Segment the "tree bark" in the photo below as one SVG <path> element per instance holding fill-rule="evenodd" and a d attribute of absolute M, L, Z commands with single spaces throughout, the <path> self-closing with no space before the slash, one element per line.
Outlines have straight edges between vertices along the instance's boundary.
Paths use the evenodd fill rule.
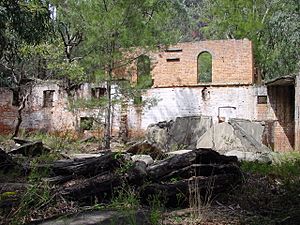
<path fill-rule="evenodd" d="M 187 153 L 179 155 L 176 155 L 170 158 L 163 160 L 152 165 L 147 168 L 147 171 L 150 179 L 154 181 L 160 181 L 164 179 L 169 174 L 177 170 L 183 169 L 183 168 L 191 166 L 193 164 L 228 164 L 232 163 L 237 164 L 237 157 L 229 157 L 221 155 L 213 150 L 205 149 L 198 149 Z"/>
<path fill-rule="evenodd" d="M 201 199 L 195 199 L 199 201 L 206 199 L 210 199 L 217 194 L 227 190 L 240 181 L 240 177 L 239 177 L 234 174 L 226 174 L 222 175 L 218 175 L 206 177 L 193 177 L 189 179 L 183 180 L 178 181 L 173 183 L 155 183 L 147 185 L 143 187 L 140 194 L 141 200 L 144 204 L 149 204 L 155 198 L 157 198 L 168 207 L 178 207 L 187 206 L 191 200 L 191 199 L 200 197 Z"/>
<path fill-rule="evenodd" d="M 19 133 L 20 127 L 23 119 L 22 114 L 22 112 L 25 107 L 26 101 L 27 101 L 30 94 L 30 92 L 28 92 L 23 98 L 21 104 L 18 109 L 17 122 L 12 138 L 17 137 Z"/>
<path fill-rule="evenodd" d="M 111 90 L 112 73 L 112 69 L 109 69 L 109 77 L 106 85 L 107 87 L 107 98 L 108 102 L 107 109 L 107 114 L 105 117 L 105 127 L 104 144 L 104 148 L 108 150 L 110 150 L 111 132 L 111 113 L 112 107 Z"/>

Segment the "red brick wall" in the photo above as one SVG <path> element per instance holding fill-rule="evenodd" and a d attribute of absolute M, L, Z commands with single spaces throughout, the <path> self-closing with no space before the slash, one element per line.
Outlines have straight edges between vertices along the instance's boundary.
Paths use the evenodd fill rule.
<path fill-rule="evenodd" d="M 268 86 L 268 104 L 257 104 L 257 116 L 258 120 L 266 120 L 266 136 L 265 140 L 269 139 L 266 144 L 272 146 L 274 150 L 279 151 L 289 151 L 294 149 L 295 135 L 295 124 L 294 119 L 295 101 L 294 86 Z"/>
<path fill-rule="evenodd" d="M 152 75 L 154 82 L 154 87 L 183 86 L 190 86 L 197 85 L 197 58 L 200 53 L 206 51 L 210 52 L 212 56 L 212 84 L 253 84 L 253 65 L 252 46 L 251 41 L 244 39 L 246 40 L 227 40 L 205 41 L 184 43 L 180 43 L 169 48 L 183 49 L 182 51 L 174 52 L 166 52 L 164 51 L 151 54 L 151 61 L 153 66 Z M 175 61 L 167 62 L 167 59 L 173 59 L 178 57 L 181 61 Z"/>
<path fill-rule="evenodd" d="M 3 134 L 7 134 L 12 132 L 13 130 L 17 115 L 17 107 L 12 106 L 12 97 L 13 95 L 11 91 L 5 88 L 0 88 L 0 97 L 1 95 L 0 102 L 0 118 L 1 116 L 0 123 L 0 133 Z"/>

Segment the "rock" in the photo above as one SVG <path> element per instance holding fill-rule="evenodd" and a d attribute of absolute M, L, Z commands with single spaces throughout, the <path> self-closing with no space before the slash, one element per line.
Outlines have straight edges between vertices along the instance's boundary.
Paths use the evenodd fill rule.
<path fill-rule="evenodd" d="M 198 140 L 212 125 L 212 118 L 205 116 L 188 116 L 186 117 L 177 117 L 175 120 L 160 122 L 156 124 L 149 125 L 146 132 L 146 139 L 152 144 L 166 151 L 178 150 L 184 148 L 195 149 Z"/>
<path fill-rule="evenodd" d="M 244 120 L 231 120 L 230 123 L 225 122 L 213 125 L 205 134 L 201 136 L 197 143 L 197 148 L 211 148 L 223 154 L 230 151 L 235 150 L 243 152 L 266 153 L 272 151 L 262 144 L 263 127 L 261 124 L 248 121 Z"/>
<path fill-rule="evenodd" d="M 75 160 L 82 159 L 90 158 L 94 158 L 104 155 L 102 154 L 68 154 L 68 156 L 67 154 L 68 158 Z"/>
<path fill-rule="evenodd" d="M 154 163 L 154 161 L 150 155 L 134 155 L 131 157 L 132 161 L 136 162 L 134 161 L 141 161 L 146 163 L 146 165 L 150 165 Z"/>
<path fill-rule="evenodd" d="M 148 216 L 149 212 L 139 210 L 137 211 L 132 210 L 132 211 L 128 210 L 123 212 L 121 211 L 104 210 L 102 211 L 99 210 L 95 211 L 91 211 L 83 212 L 67 216 L 53 220 L 49 220 L 46 222 L 37 223 L 43 225 L 79 225 L 83 224 L 94 225 L 109 225 L 113 224 L 124 225 L 130 224 L 132 223 L 140 225 L 151 225 Z"/>
<path fill-rule="evenodd" d="M 9 153 L 10 154 L 21 154 L 25 156 L 36 156 L 50 151 L 50 149 L 43 146 L 43 143 L 40 141 L 37 141 L 33 142 L 27 143 L 21 146 L 11 150 Z"/>
<path fill-rule="evenodd" d="M 143 142 L 139 142 L 129 147 L 126 151 L 128 153 L 130 153 L 136 155 L 144 154 L 149 155 L 154 159 L 163 158 L 164 156 L 164 155 L 163 151 L 159 148 L 151 144 L 147 141 L 141 141 Z"/>
<path fill-rule="evenodd" d="M 192 151 L 194 150 L 179 150 L 175 151 L 169 152 L 167 154 L 168 156 L 179 155 L 187 153 Z"/>
<path fill-rule="evenodd" d="M 256 152 L 258 153 L 252 152 L 246 152 L 235 150 L 233 150 L 226 153 L 224 154 L 227 156 L 236 156 L 239 160 L 240 161 L 249 161 L 253 162 L 255 161 L 263 163 L 272 163 L 273 159 L 273 157 L 271 153 L 266 153 Z"/>

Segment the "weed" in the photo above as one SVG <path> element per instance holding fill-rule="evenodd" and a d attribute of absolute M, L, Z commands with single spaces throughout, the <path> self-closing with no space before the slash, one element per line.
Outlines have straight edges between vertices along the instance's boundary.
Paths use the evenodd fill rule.
<path fill-rule="evenodd" d="M 48 185 L 49 184 L 41 179 L 49 174 L 49 169 L 45 168 L 41 170 L 38 166 L 40 160 L 44 160 L 48 157 L 44 155 L 37 158 L 32 161 L 30 167 L 32 168 L 30 173 L 27 179 L 29 185 L 27 189 L 23 195 L 22 195 L 20 203 L 17 208 L 12 214 L 12 224 L 18 224 L 27 223 L 30 219 L 31 214 L 35 211 L 39 210 L 45 206 L 53 201 L 54 197 L 51 193 L 51 187 Z M 49 156 L 48 159 L 49 161 Z"/>
<path fill-rule="evenodd" d="M 163 217 L 162 216 L 162 212 L 164 209 L 164 201 L 161 200 L 163 199 L 161 195 L 157 194 L 158 195 L 153 195 L 149 197 L 148 201 L 150 206 L 150 214 L 149 219 L 151 224 L 154 225 L 158 225 L 162 224 Z"/>
<path fill-rule="evenodd" d="M 136 194 L 134 189 L 132 187 L 125 185 L 124 185 L 121 187 L 113 193 L 113 195 L 110 206 L 109 204 L 109 207 L 122 210 L 123 209 L 136 209 L 138 208 L 140 204 L 139 199 Z"/>

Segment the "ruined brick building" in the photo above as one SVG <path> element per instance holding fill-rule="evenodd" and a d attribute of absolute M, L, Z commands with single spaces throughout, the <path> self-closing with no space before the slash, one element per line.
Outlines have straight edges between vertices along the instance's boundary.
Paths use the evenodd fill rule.
<path fill-rule="evenodd" d="M 165 50 L 148 54 L 152 69 L 151 74 L 154 85 L 142 95 L 142 99 L 153 98 L 157 99 L 157 104 L 149 108 L 142 108 L 129 104 L 125 111 L 126 116 L 125 123 L 130 135 L 132 136 L 143 133 L 149 124 L 161 121 L 174 119 L 175 117 L 201 115 L 211 116 L 214 123 L 226 121 L 230 118 L 238 118 L 264 122 L 265 127 L 264 136 L 264 144 L 277 151 L 286 151 L 299 148 L 300 138 L 299 125 L 299 77 L 285 77 L 263 84 L 255 73 L 253 64 L 254 63 L 251 40 L 221 40 L 217 41 L 206 41 L 186 43 L 180 43 Z M 78 130 L 84 125 L 84 129 L 92 129 L 92 117 L 101 113 L 101 109 L 92 109 L 70 110 L 66 93 L 55 81 L 47 81 L 35 85 L 24 112 L 22 128 L 30 130 L 58 131 L 63 130 Z M 0 103 L 0 128 L 2 133 L 11 132 L 16 121 L 17 106 L 15 106 L 13 93 L 3 87 L 0 91 L 1 98 Z M 77 92 L 77 96 L 87 98 L 97 98 L 105 94 L 105 88 L 91 84 L 83 84 Z M 113 113 L 113 127 L 117 129 L 125 121 L 121 119 L 122 115 L 120 106 L 115 106 Z M 133 81 L 138 79 L 138 72 L 132 77 Z M 202 65 L 202 61 L 206 62 Z"/>

